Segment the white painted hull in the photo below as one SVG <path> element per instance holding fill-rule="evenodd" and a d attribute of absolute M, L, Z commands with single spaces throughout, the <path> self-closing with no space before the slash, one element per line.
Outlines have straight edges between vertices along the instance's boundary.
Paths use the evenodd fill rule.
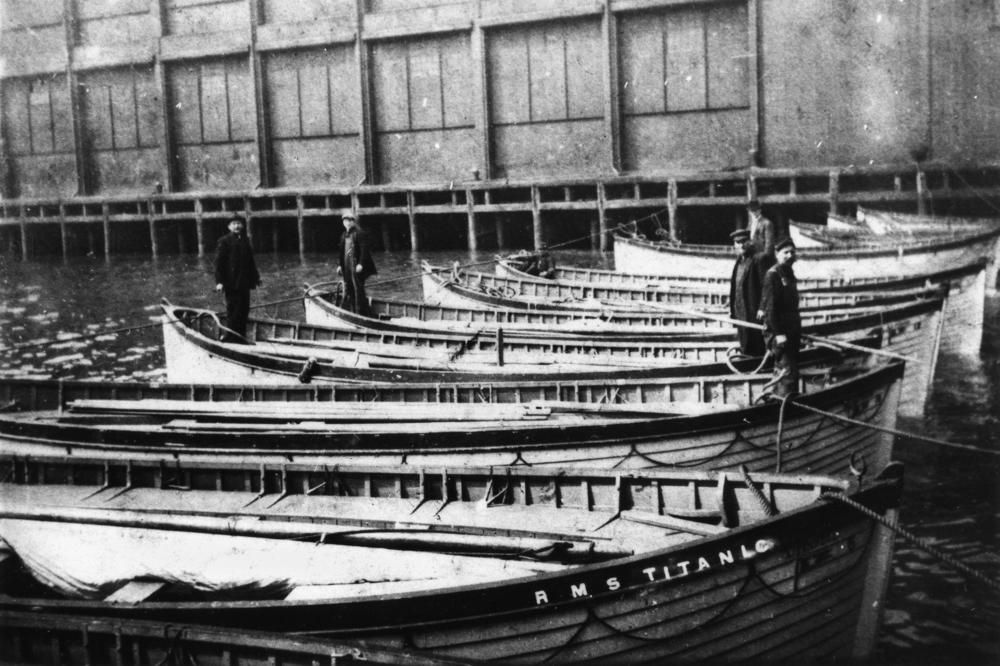
<path fill-rule="evenodd" d="M 955 248 L 891 256 L 867 256 L 861 252 L 853 256 L 840 251 L 829 259 L 804 251 L 794 270 L 799 279 L 835 279 L 917 275 L 942 271 L 974 263 L 993 253 L 994 239 L 990 238 L 981 242 Z M 646 273 L 658 270 L 667 275 L 675 272 L 708 276 L 730 274 L 733 258 L 720 252 L 679 251 L 665 246 L 659 247 L 640 241 L 615 238 L 615 260 L 617 266 L 629 266 L 631 270 Z M 978 354 L 982 343 L 987 274 L 984 270 L 961 280 L 960 286 L 953 288 L 946 303 L 941 348 L 950 353 Z"/>
<path fill-rule="evenodd" d="M 796 275 L 802 280 L 849 279 L 889 276 L 905 277 L 942 271 L 974 263 L 993 255 L 996 240 L 992 235 L 962 244 L 942 246 L 928 244 L 909 248 L 902 246 L 893 252 L 864 249 L 850 250 L 802 250 L 795 266 Z M 715 277 L 731 275 L 733 260 L 731 248 L 722 246 L 668 246 L 619 236 L 615 238 L 614 253 L 616 267 L 628 267 L 629 272 L 651 274 Z"/>
<path fill-rule="evenodd" d="M 166 381 L 172 383 L 260 384 L 286 385 L 295 382 L 295 378 L 285 374 L 277 374 L 267 370 L 239 364 L 231 360 L 219 357 L 185 340 L 172 325 L 164 324 L 162 328 L 166 371 Z"/>

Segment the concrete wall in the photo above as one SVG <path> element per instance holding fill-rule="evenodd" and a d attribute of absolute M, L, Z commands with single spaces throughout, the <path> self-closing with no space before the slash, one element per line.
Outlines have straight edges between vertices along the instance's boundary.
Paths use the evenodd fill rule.
<path fill-rule="evenodd" d="M 611 0 L 608 6 L 565 0 L 299 0 L 0 0 L 0 144 L 5 196 L 66 196 L 78 193 L 143 193 L 162 183 L 167 191 L 267 187 L 351 186 L 357 183 L 442 183 L 472 179 L 474 172 L 488 178 L 592 177 L 760 166 L 794 168 L 910 164 L 918 157 L 967 164 L 1000 162 L 1000 4 L 995 0 Z"/>

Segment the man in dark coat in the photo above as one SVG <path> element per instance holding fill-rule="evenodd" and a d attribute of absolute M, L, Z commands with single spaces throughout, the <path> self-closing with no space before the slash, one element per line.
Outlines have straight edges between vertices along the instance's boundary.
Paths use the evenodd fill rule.
<path fill-rule="evenodd" d="M 556 263 L 550 252 L 547 244 L 543 243 L 536 255 L 529 264 L 526 270 L 529 274 L 548 279 L 554 279 L 556 274 Z"/>
<path fill-rule="evenodd" d="M 224 331 L 219 339 L 230 342 L 246 342 L 245 335 L 250 306 L 250 291 L 261 285 L 260 276 L 256 267 L 252 249 L 245 234 L 245 223 L 241 217 L 232 217 L 228 224 L 229 233 L 221 237 L 217 244 L 215 263 L 216 290 L 224 292 L 227 316 L 226 325 L 234 334 Z"/>
<path fill-rule="evenodd" d="M 775 244 L 776 262 L 765 274 L 762 293 L 761 306 L 764 316 L 765 340 L 774 358 L 775 385 L 773 392 L 776 397 L 784 397 L 798 392 L 798 357 L 801 341 L 801 320 L 796 276 L 792 270 L 796 249 L 791 239 L 784 238 Z"/>
<path fill-rule="evenodd" d="M 758 253 L 774 257 L 777 231 L 774 222 L 763 215 L 761 205 L 757 199 L 753 199 L 748 202 L 747 208 L 748 216 L 748 230 Z"/>
<path fill-rule="evenodd" d="M 339 241 L 339 263 L 337 271 L 342 278 L 344 287 L 341 307 L 362 315 L 369 315 L 369 305 L 365 292 L 364 282 L 369 276 L 377 273 L 365 232 L 358 226 L 354 213 L 350 210 L 342 212 L 342 218 L 345 229 Z"/>
<path fill-rule="evenodd" d="M 741 229 L 730 233 L 737 257 L 733 269 L 730 288 L 730 318 L 757 324 L 762 318 L 760 307 L 761 293 L 764 275 L 773 262 L 769 256 L 758 252 L 747 230 Z M 763 356 L 766 349 L 761 331 L 751 327 L 737 326 L 740 349 L 745 356 Z"/>

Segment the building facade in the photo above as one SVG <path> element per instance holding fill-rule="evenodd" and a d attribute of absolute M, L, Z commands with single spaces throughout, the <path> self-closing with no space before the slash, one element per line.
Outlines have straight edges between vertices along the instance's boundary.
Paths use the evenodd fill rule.
<path fill-rule="evenodd" d="M 970 169 L 1000 162 L 1000 0 L 301 0 L 0 0 L 1 190 L 5 199 L 51 201 L 74 197 L 139 197 L 154 193 L 209 193 L 363 187 L 454 189 L 456 183 L 529 184 L 563 178 L 588 183 L 704 172 L 823 174 L 830 169 L 910 169 L 925 162 Z"/>

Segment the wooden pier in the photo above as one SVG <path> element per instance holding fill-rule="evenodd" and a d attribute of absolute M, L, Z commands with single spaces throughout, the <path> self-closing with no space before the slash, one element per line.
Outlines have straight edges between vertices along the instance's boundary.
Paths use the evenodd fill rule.
<path fill-rule="evenodd" d="M 155 257 L 165 253 L 209 253 L 230 215 L 244 215 L 257 248 L 297 249 L 300 254 L 318 250 L 317 233 L 337 237 L 340 210 L 353 208 L 365 224 L 377 227 L 384 249 L 436 249 L 426 241 L 445 216 L 464 221 L 464 243 L 468 250 L 515 247 L 518 230 L 523 231 L 529 247 L 561 240 L 555 236 L 556 221 L 564 237 L 588 239 L 591 249 L 607 251 L 615 227 L 637 220 L 653 221 L 673 238 L 684 239 L 684 225 L 716 225 L 723 214 L 738 215 L 749 198 L 757 197 L 771 214 L 780 216 L 793 209 L 796 216 L 848 212 L 857 204 L 888 206 L 925 213 L 1000 202 L 1000 165 L 963 169 L 945 166 L 915 167 L 850 169 L 763 169 L 631 178 L 513 181 L 471 181 L 433 186 L 376 186 L 171 193 L 154 193 L 144 196 L 83 196 L 66 199 L 20 199 L 0 201 L 0 247 L 26 260 L 37 255 L 41 237 L 49 238 L 49 247 L 67 257 L 79 254 L 114 256 L 121 235 L 129 235 L 128 252 L 139 248 Z"/>

